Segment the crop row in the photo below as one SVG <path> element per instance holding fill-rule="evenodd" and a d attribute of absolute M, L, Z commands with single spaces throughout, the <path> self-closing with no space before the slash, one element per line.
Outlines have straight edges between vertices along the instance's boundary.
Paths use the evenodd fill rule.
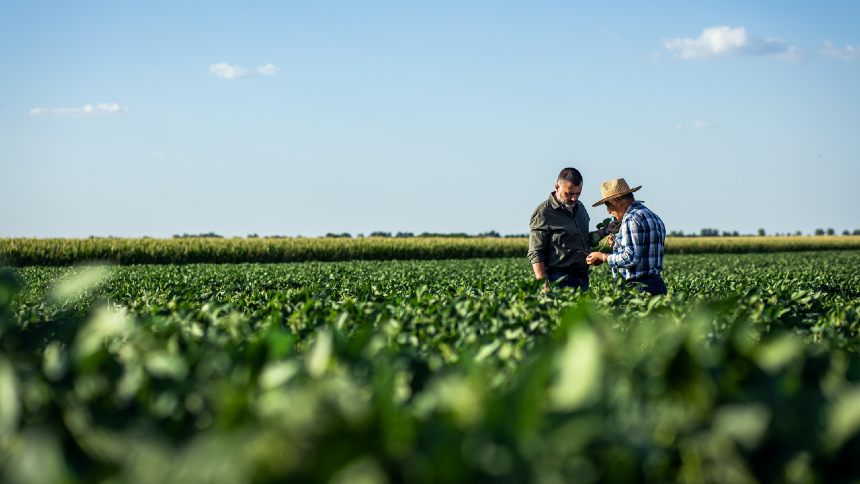
<path fill-rule="evenodd" d="M 48 482 L 93 480 L 213 482 L 278 481 L 444 482 L 486 480 L 509 482 L 842 481 L 860 478 L 857 456 L 860 449 L 860 357 L 857 343 L 860 330 L 860 251 L 817 253 L 669 256 L 665 262 L 670 295 L 648 299 L 617 284 L 602 267 L 593 271 L 592 291 L 586 296 L 558 287 L 542 295 L 521 258 L 441 261 L 95 267 L 14 269 L 0 273 L 0 480 Z"/>
<path fill-rule="evenodd" d="M 94 260 L 125 264 L 160 264 L 271 262 L 370 260 L 423 260 L 514 257 L 525 257 L 528 241 L 522 238 L 380 238 L 371 237 L 354 239 L 342 238 L 278 238 L 222 239 L 218 238 L 138 239 L 99 238 L 81 239 L 46 239 L 8 238 L 0 239 L 0 260 L 15 266 L 48 265 L 59 266 Z M 667 238 L 666 253 L 673 254 L 718 253 L 751 253 L 818 250 L 860 250 L 860 236 L 792 237 L 694 237 Z"/>

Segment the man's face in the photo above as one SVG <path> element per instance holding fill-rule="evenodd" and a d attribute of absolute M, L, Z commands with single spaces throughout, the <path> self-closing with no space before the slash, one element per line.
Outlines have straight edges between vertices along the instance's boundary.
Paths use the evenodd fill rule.
<path fill-rule="evenodd" d="M 620 205 L 617 200 L 610 200 L 605 203 L 608 213 L 614 217 L 615 219 L 620 221 L 623 217 L 624 213 L 620 209 Z"/>
<path fill-rule="evenodd" d="M 574 185 L 573 182 L 561 180 L 556 183 L 555 189 L 556 197 L 559 201 L 568 205 L 572 205 L 577 202 L 582 192 L 582 184 L 578 185 Z"/>

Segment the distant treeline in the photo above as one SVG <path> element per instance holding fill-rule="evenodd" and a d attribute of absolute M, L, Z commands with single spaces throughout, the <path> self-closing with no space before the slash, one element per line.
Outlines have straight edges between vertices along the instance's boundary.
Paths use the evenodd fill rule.
<path fill-rule="evenodd" d="M 738 237 L 765 236 L 770 235 L 762 228 L 758 229 L 757 234 L 742 234 L 737 231 L 721 231 L 715 228 L 703 228 L 697 233 L 685 233 L 682 231 L 670 231 L 668 235 L 672 237 Z M 836 235 L 836 231 L 832 228 L 823 229 L 818 227 L 813 234 L 817 236 L 822 236 L 826 235 L 831 236 Z M 771 235 L 778 236 L 801 236 L 805 235 L 800 230 L 792 233 L 776 233 Z M 851 235 L 860 235 L 860 229 L 855 229 L 851 231 L 844 229 L 841 234 L 846 236 Z"/>
<path fill-rule="evenodd" d="M 192 234 L 184 233 L 180 235 L 175 233 L 172 238 L 223 238 L 223 236 L 213 232 L 207 232 L 209 233 Z"/>
<path fill-rule="evenodd" d="M 348 232 L 336 233 L 329 232 L 323 237 L 330 238 L 364 238 L 368 237 L 389 238 L 413 238 L 413 237 L 426 238 L 526 238 L 529 234 L 509 234 L 503 235 L 493 230 L 475 234 L 468 234 L 464 232 L 452 233 L 439 233 L 423 232 L 416 235 L 414 232 L 396 232 L 378 231 L 370 232 L 367 236 L 363 233 L 359 233 L 354 236 Z M 192 235 L 185 234 L 181 235 L 174 235 L 173 238 L 200 237 L 212 237 L 221 238 L 222 236 L 215 234 L 208 234 Z M 288 238 L 291 236 L 275 235 L 269 235 L 261 236 L 254 233 L 247 235 L 247 238 Z M 295 236 L 299 239 L 303 236 Z"/>
<path fill-rule="evenodd" d="M 363 238 L 367 237 L 388 238 L 411 238 L 415 237 L 422 238 L 528 238 L 528 233 L 503 235 L 494 230 L 475 234 L 470 234 L 462 232 L 454 233 L 437 233 L 423 232 L 416 235 L 412 232 L 397 232 L 375 231 L 368 234 L 359 233 L 354 236 L 347 232 L 325 234 L 324 238 Z M 803 236 L 802 231 L 767 234 L 764 228 L 758 229 L 757 234 L 742 234 L 738 231 L 727 231 L 714 228 L 702 228 L 698 233 L 692 232 L 686 233 L 682 231 L 670 231 L 667 236 L 674 237 L 727 237 L 776 236 Z M 173 238 L 223 238 L 225 237 L 213 232 L 207 233 L 173 235 Z M 247 235 L 247 238 L 305 238 L 301 236 L 269 235 L 262 236 L 255 233 Z M 837 231 L 832 228 L 823 229 L 819 228 L 814 231 L 815 236 L 836 235 Z M 849 230 L 845 228 L 840 235 L 860 235 L 860 229 Z"/>

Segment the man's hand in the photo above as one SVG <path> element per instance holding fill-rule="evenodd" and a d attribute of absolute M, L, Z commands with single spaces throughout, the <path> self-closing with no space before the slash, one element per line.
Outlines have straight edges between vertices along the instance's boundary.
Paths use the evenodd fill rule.
<path fill-rule="evenodd" d="M 615 245 L 615 239 L 614 235 L 609 234 L 607 242 L 609 247 L 613 249 L 614 249 Z"/>
<path fill-rule="evenodd" d="M 608 255 L 601 252 L 596 252 L 596 251 L 589 254 L 586 259 L 587 264 L 593 266 L 598 266 L 607 261 Z"/>
<path fill-rule="evenodd" d="M 536 279 L 543 280 L 544 284 L 543 285 L 542 292 L 545 293 L 550 289 L 549 281 L 546 272 L 546 265 L 542 262 L 537 262 L 533 264 L 533 269 Z"/>

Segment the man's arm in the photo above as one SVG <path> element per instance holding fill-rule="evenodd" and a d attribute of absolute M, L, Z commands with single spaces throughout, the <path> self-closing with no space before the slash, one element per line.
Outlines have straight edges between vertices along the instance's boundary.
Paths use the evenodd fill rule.
<path fill-rule="evenodd" d="M 546 275 L 545 257 L 550 243 L 550 234 L 542 213 L 537 209 L 533 214 L 530 221 L 529 243 L 528 258 L 533 268 L 536 279 L 544 279 Z"/>
<path fill-rule="evenodd" d="M 536 280 L 537 279 L 544 279 L 546 276 L 546 268 L 544 262 L 536 262 L 532 264 L 532 265 Z"/>
<path fill-rule="evenodd" d="M 639 257 L 636 247 L 639 245 L 641 237 L 641 227 L 632 217 L 624 221 L 621 225 L 621 234 L 620 238 L 622 243 L 618 244 L 617 240 L 614 236 L 610 241 L 610 245 L 613 250 L 611 254 L 607 254 L 595 251 L 590 253 L 586 259 L 586 263 L 593 266 L 598 266 L 604 263 L 608 263 L 612 267 L 621 267 L 626 268 L 634 266 L 638 263 Z M 609 226 L 608 232 L 612 232 L 615 227 Z"/>
<path fill-rule="evenodd" d="M 594 231 L 589 232 L 589 241 L 592 247 L 598 245 L 601 240 L 615 231 L 619 224 L 617 220 L 613 219 L 607 227 L 603 227 Z"/>
<path fill-rule="evenodd" d="M 613 253 L 607 257 L 605 261 L 612 267 L 630 268 L 638 264 L 640 256 L 638 249 L 641 245 L 642 232 L 643 228 L 639 222 L 633 217 L 629 217 L 621 226 L 621 242 Z"/>

